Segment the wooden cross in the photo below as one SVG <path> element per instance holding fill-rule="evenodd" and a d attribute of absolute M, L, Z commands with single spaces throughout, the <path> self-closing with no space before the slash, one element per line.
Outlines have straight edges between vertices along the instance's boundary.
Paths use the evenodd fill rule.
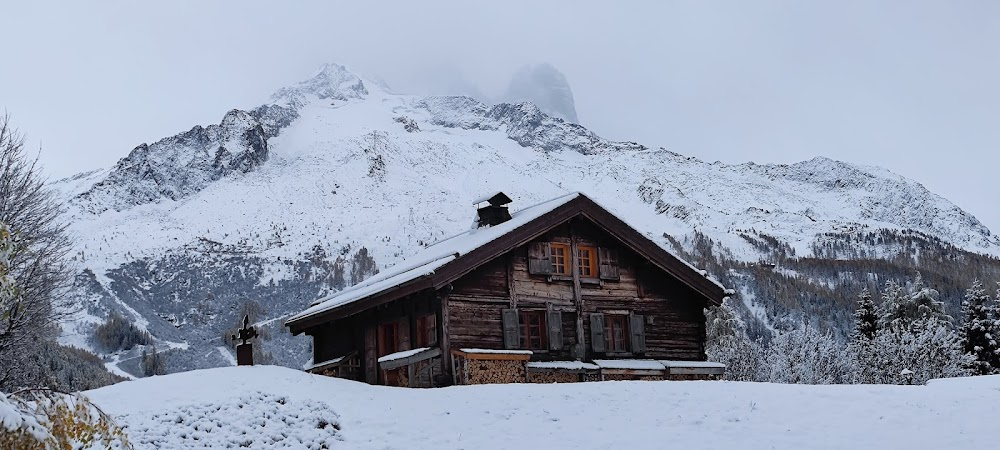
<path fill-rule="evenodd" d="M 249 316 L 245 315 L 243 322 L 243 328 L 238 330 L 238 335 L 233 335 L 232 337 L 233 341 L 238 339 L 242 341 L 241 345 L 247 344 L 249 340 L 258 337 L 258 334 L 255 328 L 250 326 L 249 321 Z"/>

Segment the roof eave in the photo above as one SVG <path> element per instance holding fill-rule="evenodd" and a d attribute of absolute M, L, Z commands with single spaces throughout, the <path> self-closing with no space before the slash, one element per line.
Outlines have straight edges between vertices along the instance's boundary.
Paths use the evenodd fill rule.
<path fill-rule="evenodd" d="M 363 298 L 297 319 L 286 321 L 285 325 L 293 335 L 297 335 L 322 324 L 356 314 L 365 310 L 424 290 L 433 288 L 433 274 L 428 274 L 416 278 L 407 282 L 391 287 L 376 294 Z"/>

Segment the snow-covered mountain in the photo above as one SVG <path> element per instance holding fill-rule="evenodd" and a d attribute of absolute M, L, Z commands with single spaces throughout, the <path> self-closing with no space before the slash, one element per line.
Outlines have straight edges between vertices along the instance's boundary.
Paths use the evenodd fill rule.
<path fill-rule="evenodd" d="M 327 64 L 309 79 L 277 91 L 268 103 L 249 111 L 228 111 L 217 125 L 200 126 L 157 142 L 138 146 L 113 167 L 54 182 L 68 202 L 80 271 L 76 292 L 87 313 L 64 327 L 63 341 L 87 347 L 87 335 L 111 310 L 129 315 L 173 352 L 171 369 L 228 365 L 232 358 L 219 337 L 234 322 L 238 306 L 249 299 L 264 303 L 277 336 L 282 318 L 327 291 L 364 277 L 364 260 L 384 268 L 413 254 L 422 246 L 470 227 L 474 213 L 472 201 L 485 193 L 503 191 L 515 199 L 515 210 L 572 191 L 584 192 L 663 245 L 698 232 L 710 237 L 735 260 L 758 261 L 766 255 L 742 234 L 749 230 L 781 240 L 803 257 L 831 233 L 845 234 L 892 230 L 915 230 L 971 252 L 1000 255 L 1000 239 L 971 215 L 917 183 L 883 169 L 818 158 L 791 165 L 714 164 L 658 148 L 603 139 L 582 126 L 547 115 L 531 103 L 484 104 L 467 97 L 422 97 L 393 94 L 335 64 Z M 285 364 L 304 363 L 308 340 L 279 335 L 283 350 L 274 357 Z M 122 370 L 138 372 L 135 351 L 113 356 Z"/>

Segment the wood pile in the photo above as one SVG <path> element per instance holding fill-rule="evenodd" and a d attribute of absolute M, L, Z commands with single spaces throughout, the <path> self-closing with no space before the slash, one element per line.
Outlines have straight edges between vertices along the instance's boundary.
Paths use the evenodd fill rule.
<path fill-rule="evenodd" d="M 605 373 L 602 379 L 609 381 L 661 381 L 665 379 L 662 375 L 640 375 L 620 373 Z"/>
<path fill-rule="evenodd" d="M 529 372 L 529 382 L 534 383 L 572 383 L 581 381 L 581 374 L 564 372 Z"/>
<path fill-rule="evenodd" d="M 465 363 L 468 365 L 468 384 L 522 383 L 526 381 L 526 370 L 524 361 L 510 360 L 470 360 Z"/>

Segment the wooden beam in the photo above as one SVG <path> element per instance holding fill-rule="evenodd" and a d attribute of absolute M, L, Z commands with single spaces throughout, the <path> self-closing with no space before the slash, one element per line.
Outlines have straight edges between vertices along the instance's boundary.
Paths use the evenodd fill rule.
<path fill-rule="evenodd" d="M 578 264 L 579 258 L 578 238 L 576 229 L 571 221 L 569 225 L 571 237 L 571 260 L 566 263 L 571 265 L 571 271 L 573 283 L 573 292 L 576 309 L 576 337 L 577 341 L 572 352 L 574 357 L 580 359 L 584 359 L 586 355 L 586 343 L 583 320 L 584 314 L 584 305 Z"/>
<path fill-rule="evenodd" d="M 412 364 L 436 357 L 440 356 L 442 353 L 439 348 L 431 348 L 427 350 L 408 357 L 379 363 L 380 369 L 385 370 L 389 370 Z"/>
<path fill-rule="evenodd" d="M 445 355 L 451 355 L 450 336 L 450 326 L 448 298 L 447 289 L 437 291 L 436 297 L 439 304 L 440 317 L 439 336 L 440 348 Z M 453 358 L 442 358 L 442 368 L 445 373 L 453 373 Z"/>
<path fill-rule="evenodd" d="M 460 350 L 453 350 L 452 354 L 471 360 L 508 360 L 525 361 L 530 360 L 532 354 L 524 354 L 518 353 L 514 354 L 508 353 L 483 353 L 467 352 Z"/>
<path fill-rule="evenodd" d="M 513 252 L 508 252 L 506 259 L 506 275 L 508 288 L 509 304 L 511 309 L 516 309 L 518 304 L 518 300 L 515 287 L 514 272 L 513 266 L 514 260 Z"/>

